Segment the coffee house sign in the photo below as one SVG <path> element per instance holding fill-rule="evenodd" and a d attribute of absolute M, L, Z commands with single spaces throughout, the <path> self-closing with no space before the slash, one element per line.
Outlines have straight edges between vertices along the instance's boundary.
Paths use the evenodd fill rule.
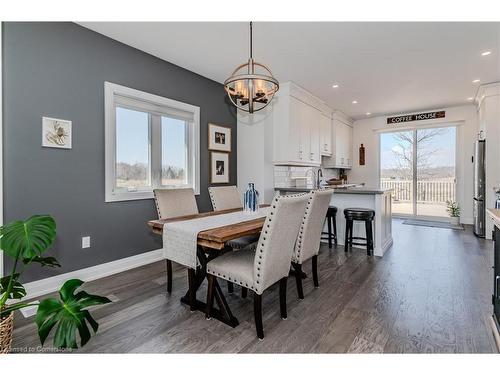
<path fill-rule="evenodd" d="M 445 118 L 445 111 L 433 111 L 435 112 L 430 112 L 415 114 L 405 115 L 401 116 L 389 117 L 387 119 L 387 124 L 396 124 L 400 123 L 416 121 L 425 120 L 430 120 L 434 119 Z"/>

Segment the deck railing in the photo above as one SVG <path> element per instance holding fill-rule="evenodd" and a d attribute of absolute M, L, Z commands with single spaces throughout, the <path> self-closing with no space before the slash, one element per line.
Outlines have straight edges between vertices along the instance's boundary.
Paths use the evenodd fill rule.
<path fill-rule="evenodd" d="M 441 179 L 417 181 L 417 203 L 445 203 L 447 200 L 456 201 L 456 185 L 454 179 L 450 178 L 445 179 Z M 409 180 L 397 180 L 381 178 L 381 188 L 389 188 L 393 189 L 393 197 L 394 201 L 405 202 L 411 202 L 413 199 L 413 181 Z"/>

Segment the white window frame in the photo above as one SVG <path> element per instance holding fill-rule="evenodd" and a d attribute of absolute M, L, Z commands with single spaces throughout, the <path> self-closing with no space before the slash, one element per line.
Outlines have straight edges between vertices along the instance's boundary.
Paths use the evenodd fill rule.
<path fill-rule="evenodd" d="M 105 201 L 110 202 L 147 199 L 154 198 L 153 189 L 160 188 L 193 188 L 197 196 L 200 192 L 200 108 L 196 106 L 108 82 L 104 82 L 105 98 Z M 116 176 L 116 106 L 151 113 L 151 108 L 155 108 L 158 115 L 168 116 L 167 110 L 190 112 L 193 116 L 193 121 L 188 123 L 187 137 L 188 141 L 188 184 L 184 185 L 169 186 L 161 185 L 161 117 L 149 115 L 149 135 L 151 188 L 141 189 L 133 191 L 127 191 L 115 188 Z M 136 103 L 135 105 L 124 105 L 119 99 L 130 99 Z"/>

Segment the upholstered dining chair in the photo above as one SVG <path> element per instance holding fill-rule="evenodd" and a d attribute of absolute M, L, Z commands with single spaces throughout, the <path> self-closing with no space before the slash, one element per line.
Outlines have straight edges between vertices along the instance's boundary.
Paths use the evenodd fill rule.
<path fill-rule="evenodd" d="M 310 196 L 299 231 L 292 258 L 292 265 L 294 269 L 298 295 L 299 299 L 304 299 L 302 283 L 302 264 L 306 261 L 312 258 L 312 267 L 313 281 L 315 288 L 319 287 L 317 264 L 317 256 L 319 252 L 321 236 L 327 211 L 328 210 L 333 192 L 330 188 L 325 190 L 314 190 L 310 192 Z"/>
<path fill-rule="evenodd" d="M 257 335 L 260 339 L 264 339 L 264 333 L 262 319 L 262 294 L 268 288 L 279 281 L 280 289 L 280 310 L 282 319 L 286 319 L 287 315 L 286 304 L 286 285 L 294 246 L 309 196 L 305 194 L 291 195 L 276 196 L 273 200 L 270 211 L 267 216 L 257 245 L 256 252 L 245 250 L 227 253 L 216 258 L 207 264 L 208 282 L 206 317 L 210 319 L 214 296 L 214 283 L 215 277 L 230 281 L 246 288 L 251 289 L 254 293 L 254 315 Z"/>
<path fill-rule="evenodd" d="M 209 187 L 208 189 L 212 205 L 214 211 L 218 211 L 242 208 L 243 206 L 239 192 L 236 186 L 231 186 Z M 248 248 L 254 250 L 260 235 L 248 235 L 227 242 L 227 246 L 235 250 L 239 250 Z M 241 298 L 247 298 L 247 289 L 242 286 Z M 229 293 L 233 293 L 234 289 L 232 283 L 228 281 L 227 284 Z"/>
<path fill-rule="evenodd" d="M 231 209 L 242 208 L 243 206 L 239 192 L 236 186 L 223 186 L 219 187 L 209 187 L 208 189 L 214 211 L 218 211 Z M 248 247 L 249 246 L 255 248 L 257 242 L 259 238 L 259 235 L 249 235 L 232 240 L 227 242 L 227 245 L 234 250 L 240 250 Z"/>
<path fill-rule="evenodd" d="M 155 202 L 159 219 L 166 219 L 183 216 L 194 215 L 199 213 L 193 189 L 188 188 L 186 189 L 153 189 Z M 172 261 L 166 258 L 167 274 L 167 292 L 171 294 L 172 288 Z M 194 277 L 194 271 L 188 268 L 188 277 L 191 282 Z"/>

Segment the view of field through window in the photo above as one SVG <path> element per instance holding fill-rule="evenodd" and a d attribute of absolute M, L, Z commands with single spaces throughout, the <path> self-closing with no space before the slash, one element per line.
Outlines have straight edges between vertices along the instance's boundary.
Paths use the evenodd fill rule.
<path fill-rule="evenodd" d="M 187 141 L 187 123 L 184 121 L 163 116 L 161 120 L 162 152 L 162 163 L 161 180 L 162 185 L 178 185 L 187 184 L 187 177 L 186 173 L 187 169 L 188 154 Z"/>
<path fill-rule="evenodd" d="M 151 186 L 150 171 L 149 130 L 149 114 L 144 112 L 118 107 L 116 109 L 116 187 L 122 188 L 135 189 Z"/>
<path fill-rule="evenodd" d="M 150 114 L 132 109 L 116 107 L 116 187 L 131 190 L 148 188 L 152 186 L 151 175 L 150 128 Z M 187 125 L 185 121 L 162 116 L 161 121 L 161 185 L 182 185 L 187 183 L 188 156 L 187 141 Z"/>
<path fill-rule="evenodd" d="M 442 128 L 423 129 L 386 133 L 381 134 L 380 138 L 381 160 L 381 186 L 393 189 L 393 213 L 397 214 L 446 217 L 446 201 L 456 201 L 455 153 L 456 127 L 444 127 Z"/>

